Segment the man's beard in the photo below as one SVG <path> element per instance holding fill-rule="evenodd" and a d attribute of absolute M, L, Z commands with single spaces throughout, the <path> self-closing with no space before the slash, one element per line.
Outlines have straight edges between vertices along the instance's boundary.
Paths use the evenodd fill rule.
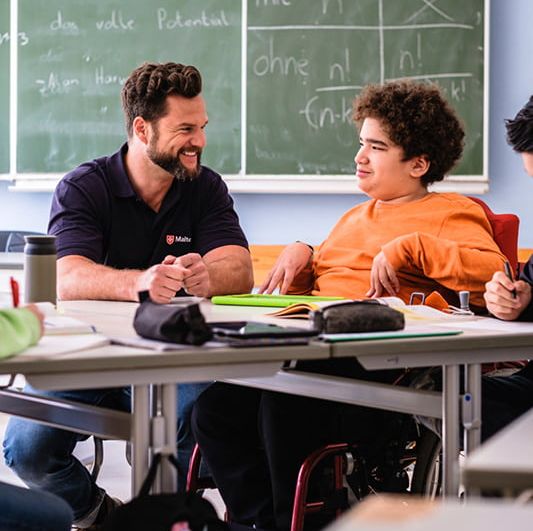
<path fill-rule="evenodd" d="M 201 149 L 196 148 L 198 162 L 196 168 L 190 170 L 181 163 L 179 156 L 182 150 L 181 150 L 175 155 L 159 152 L 155 148 L 155 142 L 151 142 L 147 150 L 147 154 L 150 160 L 155 164 L 172 175 L 179 181 L 191 181 L 198 177 L 200 171 Z M 185 151 L 190 151 L 193 149 L 189 148 Z"/>

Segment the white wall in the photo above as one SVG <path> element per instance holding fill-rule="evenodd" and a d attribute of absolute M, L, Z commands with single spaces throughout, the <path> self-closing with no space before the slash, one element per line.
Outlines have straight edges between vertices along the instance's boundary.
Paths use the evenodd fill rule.
<path fill-rule="evenodd" d="M 514 212 L 521 217 L 520 247 L 533 247 L 533 181 L 526 176 L 522 168 L 520 157 L 506 145 L 503 118 L 512 118 L 533 92 L 533 70 L 531 66 L 533 55 L 533 0 L 491 0 L 491 14 L 490 110 L 489 162 L 490 192 L 482 197 L 496 212 Z M 234 199 L 243 226 L 250 242 L 259 244 L 276 243 L 286 243 L 299 239 L 313 243 L 318 243 L 325 238 L 335 222 L 344 211 L 365 198 L 360 195 L 343 195 L 237 194 Z M 45 231 L 52 194 L 36 193 L 11 193 L 7 191 L 7 183 L 0 183 L 0 229 L 13 229 Z M 216 142 L 216 138 L 210 138 L 210 142 Z"/>

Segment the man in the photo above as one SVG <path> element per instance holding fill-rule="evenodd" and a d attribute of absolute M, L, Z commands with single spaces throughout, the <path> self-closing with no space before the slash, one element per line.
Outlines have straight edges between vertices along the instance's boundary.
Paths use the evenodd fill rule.
<path fill-rule="evenodd" d="M 49 232 L 57 237 L 58 295 L 63 299 L 100 299 L 137 301 L 139 291 L 147 290 L 154 302 L 167 303 L 176 295 L 184 293 L 204 297 L 225 293 L 249 292 L 253 284 L 250 254 L 226 186 L 219 175 L 200 164 L 208 119 L 201 91 L 202 79 L 196 67 L 173 63 L 156 64 L 146 63 L 132 72 L 122 90 L 122 102 L 129 140 L 117 153 L 83 164 L 70 173 L 59 183 L 52 202 Z M 66 499 L 73 509 L 76 527 L 94 530 L 115 502 L 92 480 L 86 469 L 70 454 L 81 436 L 20 420 L 11 420 L 4 443 L 6 461 L 28 485 L 51 491 Z M 190 428 L 190 414 L 194 400 L 207 384 L 178 385 L 178 429 L 179 487 L 184 488 L 188 462 L 194 442 Z M 52 392 L 47 394 L 111 408 L 130 409 L 129 388 L 65 392 Z"/>
<path fill-rule="evenodd" d="M 20 487 L 0 482 L 0 530 L 21 531 L 70 531 L 72 522 L 72 511 L 65 501 L 49 493 Z M 26 348 L 35 344 L 41 336 L 43 316 L 35 306 L 31 305 L 25 308 L 0 309 L 0 359 L 13 355 Z"/>
<path fill-rule="evenodd" d="M 508 377 L 483 377 L 482 413 L 484 438 L 490 436 L 533 406 L 533 362 L 529 362 L 528 366 Z M 490 282 L 486 283 L 486 292 L 484 296 L 488 310 L 496 317 L 503 320 L 514 320 L 533 321 L 532 287 L 533 283 L 533 257 L 530 257 L 517 281 L 510 280 L 502 271 L 497 271 Z M 517 114 L 513 120 L 508 120 L 506 124 L 508 142 L 516 152 L 521 154 L 525 171 L 533 177 L 533 95 L 528 102 Z"/>
<path fill-rule="evenodd" d="M 493 241 L 490 226 L 480 206 L 457 194 L 428 192 L 428 184 L 442 180 L 461 155 L 464 132 L 456 116 L 435 86 L 405 82 L 394 82 L 379 86 L 368 86 L 355 101 L 354 117 L 360 127 L 360 148 L 355 158 L 360 189 L 372 199 L 347 211 L 315 254 L 306 244 L 296 243 L 285 248 L 262 289 L 269 292 L 280 284 L 281 291 L 345 296 L 351 298 L 379 296 L 385 293 L 407 300 L 412 291 L 439 291 L 451 304 L 457 304 L 457 291 L 469 290 L 474 307 L 483 308 L 483 286 L 495 270 L 503 268 L 504 258 Z M 198 399 L 193 412 L 193 429 L 205 459 L 228 508 L 231 521 L 242 525 L 285 530 L 290 527 L 293 500 L 298 470 L 304 459 L 313 451 L 325 444 L 341 441 L 363 443 L 371 455 L 383 453 L 382 441 L 390 427 L 387 423 L 394 414 L 366 408 L 216 383 Z M 307 371 L 392 383 L 400 371 L 365 371 L 354 358 L 300 363 L 297 368 Z"/>

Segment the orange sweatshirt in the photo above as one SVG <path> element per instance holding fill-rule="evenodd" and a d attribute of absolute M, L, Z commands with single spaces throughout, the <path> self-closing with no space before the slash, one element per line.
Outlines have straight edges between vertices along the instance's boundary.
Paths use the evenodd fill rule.
<path fill-rule="evenodd" d="M 497 270 L 502 270 L 505 259 L 492 238 L 492 230 L 482 208 L 466 197 L 453 193 L 430 193 L 422 199 L 402 204 L 386 204 L 373 200 L 358 205 L 344 214 L 315 254 L 313 262 L 296 277 L 288 293 L 311 293 L 315 295 L 344 296 L 350 298 L 363 298 L 370 287 L 370 273 L 374 257 L 382 250 L 396 272 L 400 285 L 398 296 L 407 303 L 413 290 L 428 294 L 434 290 L 439 291 L 450 304 L 458 305 L 457 291 L 469 290 L 472 307 L 485 308 L 483 297 L 484 285 Z"/>

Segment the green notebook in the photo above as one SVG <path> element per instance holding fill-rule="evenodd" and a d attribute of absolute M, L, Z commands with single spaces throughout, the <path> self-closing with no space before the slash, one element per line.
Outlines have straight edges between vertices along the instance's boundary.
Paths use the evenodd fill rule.
<path fill-rule="evenodd" d="M 313 296 L 291 295 L 276 295 L 254 294 L 242 294 L 238 295 L 214 296 L 211 300 L 212 304 L 223 305 L 258 306 L 267 307 L 286 307 L 292 304 L 304 302 L 329 301 L 343 300 L 343 297 L 329 297 Z"/>

